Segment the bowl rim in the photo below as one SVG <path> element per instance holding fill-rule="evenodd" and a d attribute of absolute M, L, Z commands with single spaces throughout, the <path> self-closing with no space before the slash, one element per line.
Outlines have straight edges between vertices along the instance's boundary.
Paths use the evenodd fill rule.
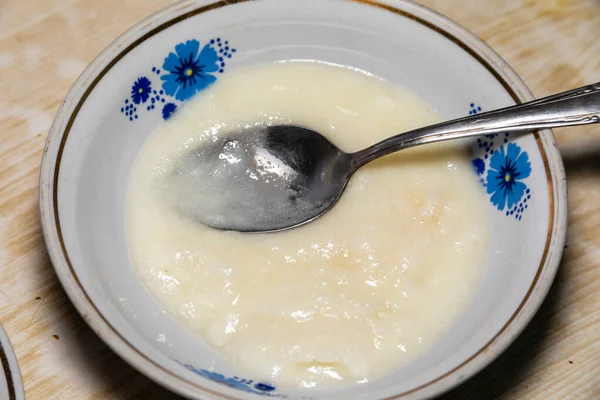
<path fill-rule="evenodd" d="M 5 386 L 8 392 L 8 400 L 24 400 L 25 398 L 23 383 L 16 355 L 8 335 L 0 323 L 0 365 L 4 374 L 4 379 L 0 380 Z M 0 387 L 3 386 L 1 382 Z"/>
<path fill-rule="evenodd" d="M 87 67 L 68 92 L 57 113 L 48 135 L 41 163 L 39 190 L 40 215 L 44 239 L 54 269 L 69 298 L 86 322 L 109 347 L 135 368 L 158 383 L 186 397 L 201 399 L 203 395 L 218 399 L 240 400 L 193 382 L 167 369 L 151 359 L 123 337 L 109 322 L 96 306 L 80 281 L 70 261 L 61 231 L 58 207 L 58 181 L 62 156 L 69 132 L 78 113 L 88 96 L 103 77 L 120 59 L 145 40 L 173 25 L 202 13 L 229 5 L 248 2 L 254 0 L 183 0 L 153 14 L 136 24 L 107 46 Z M 480 371 L 503 352 L 525 328 L 546 297 L 558 269 L 565 241 L 567 222 L 567 189 L 564 168 L 555 138 L 551 130 L 541 130 L 533 133 L 544 164 L 549 194 L 549 225 L 541 261 L 530 287 L 517 308 L 507 322 L 486 344 L 458 366 L 420 386 L 386 398 L 388 400 L 434 396 L 446 392 Z M 533 95 L 511 67 L 493 50 L 475 35 L 454 21 L 411 0 L 344 0 L 378 8 L 412 20 L 442 35 L 459 46 L 489 71 L 510 95 L 517 104 L 534 99 Z"/>

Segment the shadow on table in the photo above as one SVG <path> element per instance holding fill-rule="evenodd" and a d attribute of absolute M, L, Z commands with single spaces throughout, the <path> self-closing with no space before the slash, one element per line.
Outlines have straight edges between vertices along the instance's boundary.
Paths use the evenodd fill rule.
<path fill-rule="evenodd" d="M 595 175 L 600 175 L 600 137 L 598 137 L 599 140 L 584 144 L 573 148 L 569 148 L 561 151 L 566 172 L 568 178 L 584 174 Z M 596 129 L 600 134 L 600 127 Z"/>
<path fill-rule="evenodd" d="M 94 375 L 92 381 L 103 382 L 97 386 L 103 387 L 104 391 L 94 393 L 91 398 L 98 399 L 124 400 L 125 399 L 174 400 L 182 398 L 169 391 L 143 375 L 133 368 L 114 353 L 88 326 L 68 299 L 62 288 L 60 293 L 64 298 L 64 308 L 60 311 L 65 313 L 68 326 L 72 327 L 77 331 L 69 342 L 71 357 L 83 359 L 79 366 L 86 369 L 85 374 Z"/>

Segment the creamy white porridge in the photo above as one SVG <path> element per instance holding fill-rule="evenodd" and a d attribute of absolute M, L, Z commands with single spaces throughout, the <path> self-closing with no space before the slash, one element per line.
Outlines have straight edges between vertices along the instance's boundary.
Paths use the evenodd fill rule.
<path fill-rule="evenodd" d="M 144 146 L 132 173 L 128 190 L 127 229 L 132 262 L 141 280 L 172 315 L 189 327 L 248 376 L 282 385 L 312 387 L 324 384 L 363 382 L 381 377 L 422 353 L 449 328 L 468 302 L 478 278 L 488 239 L 488 221 L 483 194 L 473 173 L 466 151 L 457 145 L 440 145 L 408 150 L 380 159 L 358 170 L 337 205 L 318 220 L 292 230 L 267 234 L 247 234 L 211 229 L 182 215 L 165 200 L 165 186 L 176 162 L 193 148 L 213 140 L 228 129 L 255 123 L 294 123 L 319 131 L 345 151 L 356 151 L 390 135 L 436 122 L 437 114 L 421 100 L 404 90 L 357 71 L 323 64 L 299 62 L 265 65 L 226 74 L 209 89 L 195 97 L 170 120 L 159 126 Z"/>

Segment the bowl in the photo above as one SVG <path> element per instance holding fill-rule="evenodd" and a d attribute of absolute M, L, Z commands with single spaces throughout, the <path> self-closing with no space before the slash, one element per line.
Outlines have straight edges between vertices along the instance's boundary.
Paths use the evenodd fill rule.
<path fill-rule="evenodd" d="M 440 394 L 475 374 L 501 353 L 525 327 L 542 302 L 555 275 L 564 245 L 567 214 L 566 182 L 562 162 L 551 130 L 522 135 L 494 135 L 472 141 L 474 177 L 487 197 L 491 223 L 490 240 L 477 289 L 470 304 L 447 333 L 427 353 L 385 377 L 361 385 L 309 390 L 282 388 L 241 375 L 234 367 L 171 317 L 140 283 L 129 261 L 124 222 L 126 185 L 136 154 L 156 126 L 186 100 L 169 77 L 179 59 L 178 48 L 197 47 L 200 58 L 203 48 L 212 47 L 222 58 L 211 73 L 214 80 L 234 69 L 254 64 L 303 59 L 317 60 L 359 68 L 410 89 L 436 108 L 445 120 L 532 100 L 532 94 L 507 63 L 479 39 L 449 19 L 407 0 L 315 0 L 207 1 L 197 0 L 178 3 L 137 24 L 105 49 L 82 74 L 64 100 L 53 123 L 44 152 L 40 181 L 40 205 L 44 236 L 54 268 L 69 297 L 91 328 L 119 355 L 144 374 L 181 395 L 197 399 L 257 399 L 267 397 L 294 399 L 421 399 Z M 518 189 L 510 193 L 489 182 L 509 162 L 519 174 Z"/>

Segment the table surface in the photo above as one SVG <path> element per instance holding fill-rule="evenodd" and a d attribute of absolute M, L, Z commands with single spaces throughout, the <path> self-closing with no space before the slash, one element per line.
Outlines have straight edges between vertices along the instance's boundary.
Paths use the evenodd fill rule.
<path fill-rule="evenodd" d="M 111 351 L 89 328 L 70 303 L 56 278 L 44 246 L 39 219 L 37 192 L 39 165 L 48 129 L 63 97 L 87 64 L 108 44 L 131 25 L 172 2 L 168 0 L 1 0 L 0 5 L 0 319 L 14 346 L 19 362 L 28 399 L 173 399 L 177 397 L 134 370 Z M 565 162 L 568 179 L 570 210 L 567 246 L 559 272 L 547 298 L 534 319 L 511 347 L 485 370 L 462 386 L 447 394 L 443 399 L 600 399 L 600 125 L 581 129 L 555 131 Z M 538 97 L 600 80 L 600 0 L 422 0 L 424 4 L 450 17 L 478 35 L 500 53 Z"/>

